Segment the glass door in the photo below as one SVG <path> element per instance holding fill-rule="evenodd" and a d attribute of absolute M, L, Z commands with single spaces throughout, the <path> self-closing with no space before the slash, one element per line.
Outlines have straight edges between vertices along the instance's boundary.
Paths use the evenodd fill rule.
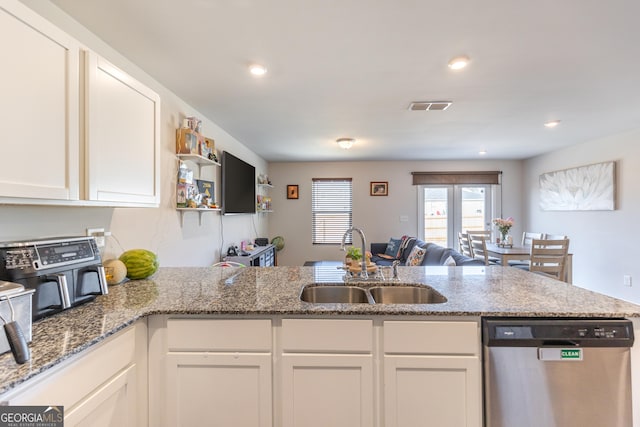
<path fill-rule="evenodd" d="M 421 238 L 428 242 L 432 242 L 445 247 L 457 248 L 457 235 L 458 231 L 475 230 L 483 230 L 488 228 L 490 224 L 491 191 L 489 185 L 448 185 L 444 186 L 421 186 L 419 193 L 419 219 L 421 223 L 419 227 L 422 233 Z"/>

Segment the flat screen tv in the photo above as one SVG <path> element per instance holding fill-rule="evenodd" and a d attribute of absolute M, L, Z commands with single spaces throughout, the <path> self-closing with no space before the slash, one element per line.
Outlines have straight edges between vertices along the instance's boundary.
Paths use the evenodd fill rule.
<path fill-rule="evenodd" d="M 222 214 L 252 214 L 256 212 L 256 192 L 255 167 L 233 155 L 226 151 L 222 152 L 222 187 L 221 191 L 222 201 Z"/>

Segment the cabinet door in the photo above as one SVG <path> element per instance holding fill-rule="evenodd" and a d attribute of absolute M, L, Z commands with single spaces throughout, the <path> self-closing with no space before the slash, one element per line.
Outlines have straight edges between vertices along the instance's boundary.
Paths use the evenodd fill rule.
<path fill-rule="evenodd" d="M 11 0 L 0 0 L 0 50 L 4 58 L 0 70 L 0 116 L 3 124 L 2 129 L 0 172 L 0 198 L 20 198 L 12 201 L 18 203 L 32 199 L 78 200 L 79 196 L 79 59 L 80 46 L 78 42 L 17 1 Z"/>
<path fill-rule="evenodd" d="M 310 354 L 285 354 L 282 358 L 282 396 L 281 394 L 283 427 L 303 427 L 372 427 L 374 417 L 372 356 L 368 355 Z"/>
<path fill-rule="evenodd" d="M 463 356 L 384 356 L 384 395 L 385 427 L 409 427 L 422 426 L 445 427 L 480 427 L 482 423 L 481 371 L 479 358 Z"/>
<path fill-rule="evenodd" d="M 72 427 L 79 427 L 83 426 L 92 427 L 136 427 L 137 423 L 136 414 L 137 401 L 136 380 L 136 366 L 131 366 L 87 397 L 77 405 L 68 410 L 65 407 L 65 426 Z"/>
<path fill-rule="evenodd" d="M 87 199 L 93 201 L 130 203 L 136 205 L 158 205 L 160 188 L 159 175 L 160 99 L 158 95 L 105 60 L 92 52 L 87 52 L 85 57 L 86 69 L 86 121 Z"/>
<path fill-rule="evenodd" d="M 205 426 L 264 427 L 272 426 L 272 407 L 271 354 L 225 353 L 169 353 L 167 357 L 167 377 L 164 403 L 162 410 L 166 411 L 164 421 L 166 426 Z"/>

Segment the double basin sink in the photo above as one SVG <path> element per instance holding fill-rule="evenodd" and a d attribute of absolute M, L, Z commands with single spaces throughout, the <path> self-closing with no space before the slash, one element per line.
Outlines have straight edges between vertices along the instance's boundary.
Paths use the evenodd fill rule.
<path fill-rule="evenodd" d="M 369 287 L 364 287 L 337 283 L 335 284 L 313 284 L 305 286 L 302 290 L 300 296 L 300 300 L 304 302 L 315 303 L 387 304 L 434 304 L 447 302 L 447 298 L 434 289 L 425 285 L 406 284 L 382 285 L 376 285 Z"/>

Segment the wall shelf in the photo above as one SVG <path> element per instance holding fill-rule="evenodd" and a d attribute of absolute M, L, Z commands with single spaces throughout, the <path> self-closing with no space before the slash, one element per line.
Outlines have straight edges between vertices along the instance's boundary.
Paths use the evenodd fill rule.
<path fill-rule="evenodd" d="M 177 158 L 183 161 L 190 161 L 194 163 L 198 166 L 198 176 L 202 175 L 201 174 L 201 166 L 222 166 L 219 162 L 214 161 L 202 156 L 194 154 L 176 154 Z"/>
<path fill-rule="evenodd" d="M 176 210 L 180 213 L 181 221 L 181 226 L 184 226 L 184 213 L 187 212 L 198 212 L 199 220 L 199 225 L 201 225 L 202 221 L 202 214 L 206 212 L 219 212 L 222 210 L 219 208 L 176 208 Z"/>
<path fill-rule="evenodd" d="M 268 196 L 270 189 L 274 188 L 274 185 L 266 182 L 258 182 L 256 185 L 258 190 L 256 196 L 256 213 L 270 213 L 274 211 L 271 208 L 271 197 Z"/>

